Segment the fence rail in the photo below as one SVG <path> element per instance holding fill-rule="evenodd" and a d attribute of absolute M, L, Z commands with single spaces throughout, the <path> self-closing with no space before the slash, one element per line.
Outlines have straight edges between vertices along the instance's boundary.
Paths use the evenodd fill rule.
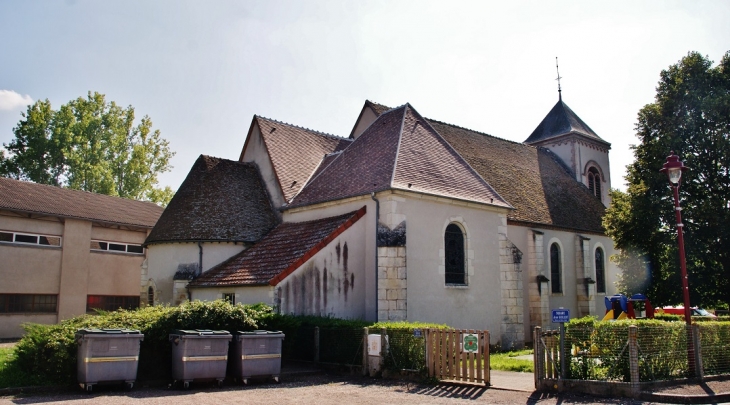
<path fill-rule="evenodd" d="M 638 323 L 624 326 L 597 322 L 592 324 L 567 324 L 565 331 L 565 338 L 561 350 L 560 334 L 555 330 L 543 330 L 539 327 L 535 328 L 533 337 L 534 347 L 536 388 L 549 388 L 560 385 L 560 381 L 571 381 L 571 386 L 581 385 L 583 381 L 626 384 L 622 389 L 638 391 L 640 385 L 689 378 L 704 378 L 711 375 L 730 375 L 730 322 L 703 322 L 688 326 L 683 323 L 668 323 L 664 325 Z"/>

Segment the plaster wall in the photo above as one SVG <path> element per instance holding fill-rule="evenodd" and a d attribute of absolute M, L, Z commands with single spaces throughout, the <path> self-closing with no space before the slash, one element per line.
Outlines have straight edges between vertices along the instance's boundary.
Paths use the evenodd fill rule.
<path fill-rule="evenodd" d="M 280 207 L 286 202 L 280 187 L 278 179 L 275 172 L 258 125 L 254 125 L 249 136 L 240 160 L 242 162 L 252 162 L 256 164 L 267 188 L 268 193 L 272 200 L 273 207 Z"/>
<path fill-rule="evenodd" d="M 456 328 L 491 330 L 491 343 L 495 344 L 500 339 L 502 302 L 500 291 L 504 283 L 512 281 L 502 281 L 500 275 L 500 228 L 504 211 L 475 208 L 460 204 L 453 204 L 447 199 L 434 200 L 413 198 L 408 196 L 397 202 L 395 212 L 405 216 L 407 231 L 406 255 L 408 295 L 407 320 L 444 323 Z M 451 223 L 457 223 L 465 232 L 467 271 L 467 286 L 445 285 L 444 248 L 444 234 L 446 226 Z"/>
<path fill-rule="evenodd" d="M 362 114 L 356 124 L 352 132 L 353 139 L 357 139 L 378 117 L 375 114 L 370 108 L 365 108 L 362 110 Z"/>
<path fill-rule="evenodd" d="M 349 319 L 364 319 L 366 315 L 365 295 L 366 289 L 365 246 L 366 215 L 337 237 L 276 286 L 276 303 L 281 313 L 290 314 L 328 316 Z"/>
<path fill-rule="evenodd" d="M 160 303 L 174 304 L 175 300 L 173 296 L 173 278 L 180 265 L 198 266 L 200 259 L 200 251 L 197 243 L 187 242 L 185 243 L 163 243 L 150 245 L 147 249 L 147 274 L 148 280 L 143 280 L 143 285 L 147 285 L 150 281 L 154 282 L 156 295 L 155 302 Z M 202 243 L 203 255 L 202 268 L 204 272 L 223 261 L 244 250 L 246 246 L 241 243 L 230 243 L 207 242 Z M 138 284 L 136 288 L 138 294 L 140 286 Z"/>
<path fill-rule="evenodd" d="M 363 276 L 356 275 L 355 285 L 356 289 L 363 288 L 363 319 L 369 321 L 377 321 L 377 293 L 375 256 L 376 252 L 376 205 L 369 195 L 309 207 L 289 209 L 283 213 L 284 222 L 299 222 L 340 215 L 355 211 L 366 205 L 366 214 L 352 227 L 343 233 L 340 237 L 346 236 L 354 239 L 348 239 L 349 261 L 348 266 L 362 268 Z M 362 249 L 362 258 L 356 262 L 353 258 L 361 253 L 354 253 L 354 249 Z M 354 229 L 360 229 L 357 236 L 351 233 Z M 328 247 L 334 246 L 332 241 Z M 354 271 L 348 268 L 348 272 Z"/>
<path fill-rule="evenodd" d="M 72 219 L 66 219 L 63 235 L 63 242 L 61 262 L 61 276 L 58 301 L 58 321 L 67 319 L 86 312 L 86 303 L 88 291 L 88 279 L 89 271 L 91 222 Z"/>
<path fill-rule="evenodd" d="M 525 255 L 523 262 L 529 265 L 530 261 L 538 262 L 537 274 L 541 274 L 551 279 L 550 268 L 550 246 L 552 242 L 558 241 L 561 247 L 562 279 L 563 293 L 551 293 L 551 286 L 549 281 L 539 296 L 537 285 L 536 275 L 527 270 L 522 272 L 524 288 L 526 292 L 524 299 L 524 312 L 527 318 L 530 314 L 530 301 L 542 298 L 546 295 L 548 299 L 548 310 L 562 308 L 570 309 L 572 318 L 580 316 L 578 294 L 585 294 L 585 285 L 582 278 L 589 277 L 596 281 L 594 256 L 596 247 L 601 247 L 604 251 L 604 263 L 606 274 L 606 293 L 597 293 L 594 285 L 589 299 L 594 302 L 590 305 L 595 312 L 589 315 L 603 316 L 605 307 L 603 302 L 605 296 L 615 294 L 617 290 L 615 284 L 618 279 L 620 269 L 609 260 L 610 256 L 617 253 L 610 238 L 606 236 L 593 234 L 579 234 L 572 232 L 513 225 L 509 225 L 509 231 L 510 239 Z M 532 336 L 531 327 L 540 326 L 546 329 L 558 328 L 558 324 L 552 324 L 550 319 L 526 319 L 524 324 L 525 330 L 525 336 Z M 530 243 L 529 239 L 533 239 L 533 229 L 541 234 L 542 243 L 539 247 L 542 260 L 535 260 L 534 254 L 529 250 Z M 576 251 L 579 245 L 575 240 L 580 238 L 589 238 L 585 242 L 589 254 L 587 266 L 577 260 L 581 252 Z"/>

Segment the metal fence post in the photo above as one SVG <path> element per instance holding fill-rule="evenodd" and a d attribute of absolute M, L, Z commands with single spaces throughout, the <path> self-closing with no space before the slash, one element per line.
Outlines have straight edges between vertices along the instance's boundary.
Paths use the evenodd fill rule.
<path fill-rule="evenodd" d="M 534 372 L 535 388 L 539 389 L 541 380 L 543 375 L 543 368 L 544 354 L 542 351 L 540 343 L 541 333 L 541 326 L 535 326 L 533 333 L 533 340 Z"/>
<path fill-rule="evenodd" d="M 368 340 L 369 330 L 366 326 L 363 329 L 363 351 L 362 366 L 363 364 L 362 371 L 362 375 L 365 376 L 368 374 L 369 366 L 369 362 L 368 349 L 369 351 Z"/>
<path fill-rule="evenodd" d="M 696 377 L 703 379 L 704 377 L 704 372 L 703 368 L 701 351 L 700 336 L 700 330 L 698 324 L 691 325 L 692 331 L 692 339 L 694 346 L 694 351 L 696 371 Z"/>
<path fill-rule="evenodd" d="M 315 365 L 319 363 L 320 357 L 320 331 L 318 326 L 315 326 L 314 331 L 314 340 L 315 352 L 314 361 Z"/>
<path fill-rule="evenodd" d="M 632 392 L 638 393 L 640 385 L 639 367 L 638 360 L 638 344 L 637 340 L 638 328 L 636 325 L 629 325 L 629 357 L 630 380 L 631 388 Z"/>

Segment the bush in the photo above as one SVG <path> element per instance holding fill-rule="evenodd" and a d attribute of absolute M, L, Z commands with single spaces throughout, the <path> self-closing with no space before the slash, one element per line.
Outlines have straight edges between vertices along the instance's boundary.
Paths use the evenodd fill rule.
<path fill-rule="evenodd" d="M 578 379 L 630 381 L 628 341 L 629 326 L 637 325 L 637 341 L 639 349 L 639 376 L 641 381 L 650 381 L 682 377 L 688 372 L 687 361 L 687 332 L 686 325 L 680 322 L 668 322 L 660 320 L 629 320 L 601 322 L 591 317 L 572 320 L 566 325 L 566 346 L 567 350 L 568 378 Z"/>
<path fill-rule="evenodd" d="M 212 329 L 234 331 L 244 331 L 257 329 L 257 321 L 271 316 L 272 309 L 264 304 L 250 305 L 232 305 L 225 301 L 220 300 L 211 302 L 193 301 L 176 307 L 154 306 L 131 311 L 121 310 L 110 312 L 101 312 L 97 315 L 85 315 L 67 320 L 55 325 L 24 324 L 26 335 L 17 343 L 15 361 L 20 369 L 33 375 L 38 375 L 50 381 L 61 383 L 71 383 L 75 381 L 77 344 L 74 333 L 80 328 L 125 328 L 139 330 L 145 336 L 140 348 L 140 358 L 138 376 L 139 380 L 170 379 L 171 350 L 168 339 L 169 333 L 176 329 Z"/>
<path fill-rule="evenodd" d="M 414 336 L 414 329 L 449 329 L 448 325 L 417 322 L 401 322 L 378 322 L 369 327 L 369 333 L 373 333 L 380 334 L 382 329 L 386 329 L 389 348 L 387 357 L 384 360 L 384 368 L 391 370 L 407 370 L 416 371 L 420 373 L 427 371 L 426 366 L 426 361 L 425 332 L 419 337 Z"/>

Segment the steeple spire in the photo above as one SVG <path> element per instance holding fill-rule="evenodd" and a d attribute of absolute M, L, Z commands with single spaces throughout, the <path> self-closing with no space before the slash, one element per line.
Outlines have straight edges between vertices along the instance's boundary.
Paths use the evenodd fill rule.
<path fill-rule="evenodd" d="M 560 81 L 561 77 L 559 73 L 558 62 L 558 57 L 556 57 L 556 64 L 557 78 L 558 84 L 559 100 L 562 100 L 561 88 Z"/>

